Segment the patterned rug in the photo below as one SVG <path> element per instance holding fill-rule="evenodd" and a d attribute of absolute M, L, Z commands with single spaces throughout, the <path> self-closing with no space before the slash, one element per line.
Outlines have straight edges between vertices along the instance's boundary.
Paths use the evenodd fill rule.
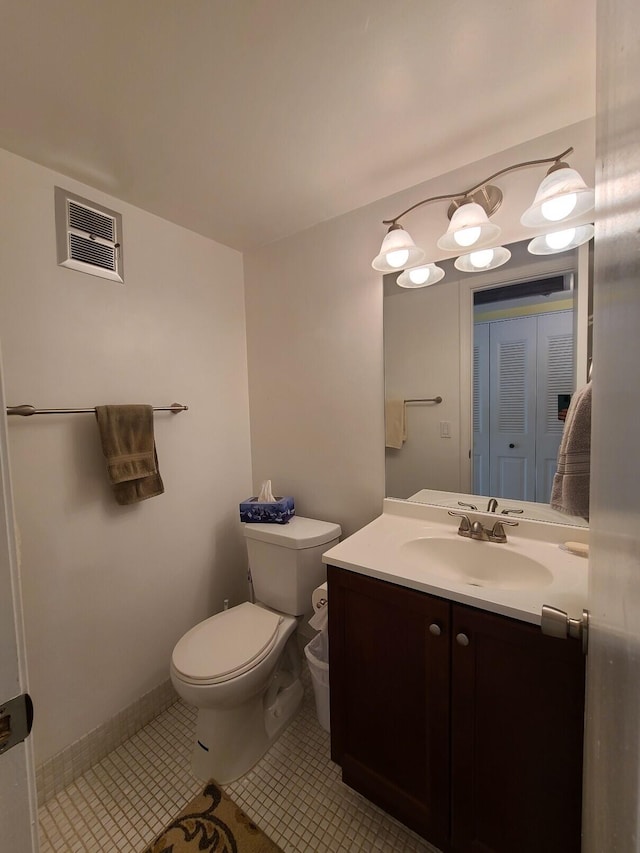
<path fill-rule="evenodd" d="M 284 853 L 281 849 L 265 835 L 251 820 L 218 786 L 215 782 L 209 781 L 202 793 L 185 806 L 181 813 L 169 824 L 152 844 L 143 853 Z"/>

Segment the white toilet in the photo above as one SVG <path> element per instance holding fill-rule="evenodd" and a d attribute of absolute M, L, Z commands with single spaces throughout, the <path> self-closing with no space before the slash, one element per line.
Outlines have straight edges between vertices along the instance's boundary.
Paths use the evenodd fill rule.
<path fill-rule="evenodd" d="M 311 610 L 312 591 L 325 580 L 326 571 L 321 559 L 322 554 L 338 542 L 342 529 L 336 524 L 295 516 L 286 524 L 244 524 L 256 604 L 244 603 L 213 616 L 195 626 L 180 639 L 173 650 L 170 670 L 173 687 L 186 702 L 199 708 L 192 762 L 193 774 L 202 779 L 213 778 L 222 785 L 228 783 L 247 773 L 264 754 L 293 717 L 302 699 L 301 657 L 295 635 L 298 619 Z"/>

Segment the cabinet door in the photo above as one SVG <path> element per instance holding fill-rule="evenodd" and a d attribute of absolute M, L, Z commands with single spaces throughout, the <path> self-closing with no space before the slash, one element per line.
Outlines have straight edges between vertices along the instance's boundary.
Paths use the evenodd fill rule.
<path fill-rule="evenodd" d="M 450 664 L 449 603 L 418 592 L 329 566 L 329 643 L 332 759 L 342 765 L 343 781 L 437 845 L 445 846 L 448 835 L 450 814 L 449 675 Z"/>
<path fill-rule="evenodd" d="M 579 853 L 581 844 L 581 799 L 584 698 L 584 660 L 579 642 L 555 640 L 542 635 L 538 627 L 457 605 L 453 606 L 452 634 L 452 848 L 458 853 Z M 459 645 L 458 634 L 468 638 L 468 645 Z"/>

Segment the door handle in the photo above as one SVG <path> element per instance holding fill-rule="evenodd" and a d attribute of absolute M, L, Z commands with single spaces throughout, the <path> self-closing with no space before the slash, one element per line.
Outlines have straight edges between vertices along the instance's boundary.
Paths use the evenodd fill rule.
<path fill-rule="evenodd" d="M 33 704 L 29 694 L 23 694 L 0 704 L 0 755 L 25 739 L 31 731 L 33 720 Z"/>
<path fill-rule="evenodd" d="M 541 627 L 542 633 L 548 636 L 560 639 L 566 639 L 570 637 L 582 640 L 583 653 L 587 654 L 588 646 L 588 637 L 590 613 L 585 608 L 580 619 L 572 618 L 564 611 L 548 605 L 543 605 L 541 613 Z"/>

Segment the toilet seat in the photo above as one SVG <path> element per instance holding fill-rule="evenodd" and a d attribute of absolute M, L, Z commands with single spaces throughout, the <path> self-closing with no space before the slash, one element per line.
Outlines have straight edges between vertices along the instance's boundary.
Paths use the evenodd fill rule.
<path fill-rule="evenodd" d="M 175 671 L 182 680 L 194 684 L 215 684 L 230 680 L 254 668 L 267 656 L 276 643 L 282 616 L 266 609 L 247 602 L 215 615 L 198 624 L 184 635 L 174 648 L 172 662 Z"/>

